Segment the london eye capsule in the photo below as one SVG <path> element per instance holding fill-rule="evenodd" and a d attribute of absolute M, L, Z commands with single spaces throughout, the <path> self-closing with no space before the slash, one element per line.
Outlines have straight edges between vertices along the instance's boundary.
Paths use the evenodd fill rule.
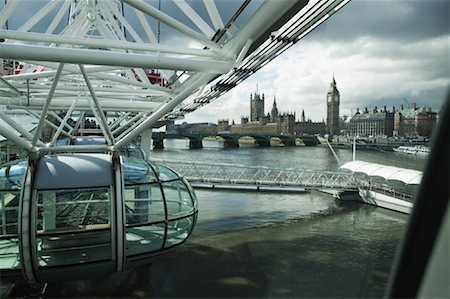
<path fill-rule="evenodd" d="M 187 181 L 175 172 L 165 166 L 152 163 L 139 157 L 94 153 L 73 153 L 69 154 L 45 155 L 36 161 L 18 160 L 0 166 L 0 269 L 2 278 L 18 279 L 22 277 L 29 282 L 46 282 L 86 278 L 132 268 L 149 262 L 154 256 L 165 252 L 184 242 L 191 233 L 196 222 L 198 210 L 195 193 Z"/>

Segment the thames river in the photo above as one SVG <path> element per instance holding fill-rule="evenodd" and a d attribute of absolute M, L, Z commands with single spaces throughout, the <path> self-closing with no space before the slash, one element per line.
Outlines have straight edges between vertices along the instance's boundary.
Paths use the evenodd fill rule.
<path fill-rule="evenodd" d="M 397 247 L 408 220 L 408 215 L 354 202 L 340 202 L 329 195 L 316 191 L 300 193 L 262 193 L 196 190 L 199 201 L 199 218 L 193 233 L 183 246 L 172 252 L 157 258 L 149 266 L 97 279 L 49 284 L 43 297 L 177 297 L 275 297 L 296 298 L 313 297 L 326 298 L 383 297 Z M 204 149 L 190 151 L 186 140 L 165 140 L 165 150 L 151 151 L 150 159 L 167 159 L 216 163 L 229 163 L 250 166 L 257 166 L 331 170 L 339 167 L 328 147 L 280 147 L 262 148 L 246 145 L 236 149 L 224 149 L 219 141 L 203 141 Z M 357 152 L 357 159 L 408 168 L 422 170 L 427 159 L 390 152 L 362 151 Z M 352 155 L 351 150 L 337 149 L 337 154 L 342 162 L 350 162 Z M 20 296 L 20 290 L 12 289 L 10 296 Z"/>

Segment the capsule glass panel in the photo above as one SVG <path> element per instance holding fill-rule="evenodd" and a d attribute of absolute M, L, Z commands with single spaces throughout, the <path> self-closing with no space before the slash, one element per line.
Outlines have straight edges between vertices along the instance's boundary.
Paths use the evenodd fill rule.
<path fill-rule="evenodd" d="M 53 266 L 61 266 L 100 261 L 111 260 L 111 195 L 110 188 L 87 188 L 72 190 L 45 190 L 37 192 L 36 240 L 38 265 L 42 267 Z"/>
<path fill-rule="evenodd" d="M 19 199 L 20 197 L 20 189 L 22 185 L 23 177 L 28 166 L 27 161 L 20 161 L 2 165 L 0 168 L 0 269 L 17 269 L 20 267 L 19 256 L 18 233 Z"/>
<path fill-rule="evenodd" d="M 177 220 L 169 221 L 168 224 L 167 238 L 165 246 L 167 248 L 178 244 L 183 242 L 188 237 L 192 230 L 195 223 L 195 214 L 186 218 L 182 218 Z"/>
<path fill-rule="evenodd" d="M 196 215 L 196 197 L 189 185 L 182 177 L 172 170 L 164 166 L 150 163 L 149 161 L 123 156 L 122 160 L 125 189 L 124 196 L 126 219 L 126 256 L 132 256 L 152 253 L 182 243 L 189 236 L 195 223 Z"/>
<path fill-rule="evenodd" d="M 164 202 L 159 183 L 153 183 L 151 184 L 144 184 L 130 185 L 125 187 L 126 230 L 126 243 L 127 255 L 133 255 L 160 250 L 162 248 L 164 240 L 164 231 L 165 213 Z"/>
<path fill-rule="evenodd" d="M 185 184 L 180 180 L 176 180 L 178 181 L 173 181 L 162 183 L 166 199 L 167 204 L 168 216 L 169 220 L 187 216 L 193 213 L 194 211 L 193 201 L 191 197 L 190 193 Z"/>

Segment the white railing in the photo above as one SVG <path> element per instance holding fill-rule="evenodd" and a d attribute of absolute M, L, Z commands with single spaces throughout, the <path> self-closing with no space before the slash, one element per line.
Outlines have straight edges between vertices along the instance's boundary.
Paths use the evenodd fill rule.
<path fill-rule="evenodd" d="M 170 167 L 191 182 L 211 183 L 230 184 L 234 185 L 241 184 L 263 186 L 302 187 L 308 189 L 320 189 L 324 188 L 329 189 L 354 190 L 363 185 L 360 178 L 348 172 L 338 171 L 324 171 L 293 169 L 274 168 L 262 167 L 251 167 L 239 165 L 227 164 L 213 164 L 198 162 L 188 162 L 164 160 L 153 160 L 154 162 L 161 163 Z"/>

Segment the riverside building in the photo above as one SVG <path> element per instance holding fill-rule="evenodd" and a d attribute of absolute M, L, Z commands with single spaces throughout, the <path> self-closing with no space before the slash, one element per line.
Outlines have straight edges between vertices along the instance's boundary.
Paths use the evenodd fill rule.
<path fill-rule="evenodd" d="M 376 106 L 370 113 L 366 107 L 363 112 L 364 113 L 360 113 L 358 107 L 356 114 L 351 118 L 350 123 L 350 134 L 354 136 L 380 136 L 388 137 L 393 135 L 394 123 L 394 112 L 387 110 L 385 105 L 383 110 L 379 111 Z"/>

